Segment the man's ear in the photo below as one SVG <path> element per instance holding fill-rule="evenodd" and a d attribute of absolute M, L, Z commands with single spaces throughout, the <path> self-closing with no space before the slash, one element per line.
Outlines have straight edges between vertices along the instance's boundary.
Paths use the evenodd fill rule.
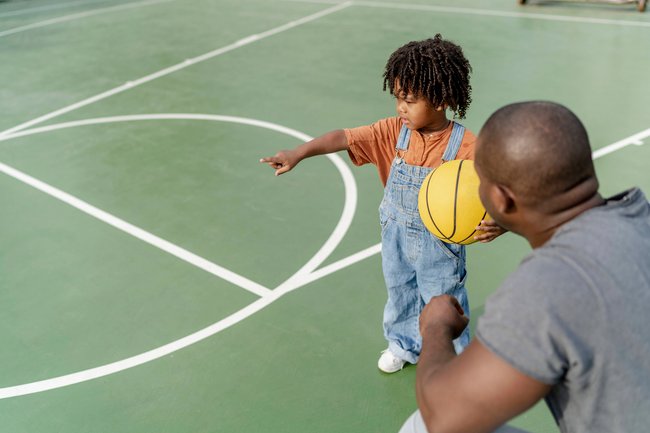
<path fill-rule="evenodd" d="M 495 206 L 499 213 L 504 214 L 509 214 L 513 213 L 517 210 L 516 201 L 513 193 L 507 186 L 501 185 L 495 185 L 493 193 L 493 202 Z"/>

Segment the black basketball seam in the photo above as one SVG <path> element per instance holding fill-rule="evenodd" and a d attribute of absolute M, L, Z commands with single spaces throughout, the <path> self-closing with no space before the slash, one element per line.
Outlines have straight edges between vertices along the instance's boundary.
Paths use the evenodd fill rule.
<path fill-rule="evenodd" d="M 453 229 L 451 234 L 448 239 L 452 238 L 454 235 L 456 231 L 457 207 L 457 198 L 459 182 L 460 174 L 462 170 L 463 160 L 460 160 L 460 161 L 457 172 L 455 188 L 454 205 L 454 206 Z"/>
<path fill-rule="evenodd" d="M 477 230 L 475 229 L 471 234 L 459 242 L 458 243 L 460 244 L 465 241 L 471 237 L 475 234 Z M 485 211 L 481 219 L 482 220 L 484 219 L 487 214 L 487 211 Z"/>
<path fill-rule="evenodd" d="M 426 201 L 427 210 L 430 220 L 433 224 L 436 229 L 444 239 L 451 241 L 448 237 L 447 238 L 437 225 L 431 213 L 428 197 L 429 197 L 429 187 L 431 180 L 433 176 L 431 175 L 428 179 L 425 194 L 426 192 L 426 198 L 425 203 Z M 432 172 L 432 174 L 435 170 L 435 168 Z"/>

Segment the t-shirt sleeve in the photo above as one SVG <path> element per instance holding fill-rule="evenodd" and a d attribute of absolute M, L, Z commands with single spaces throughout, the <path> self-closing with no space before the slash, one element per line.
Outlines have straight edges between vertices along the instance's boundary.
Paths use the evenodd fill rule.
<path fill-rule="evenodd" d="M 460 148 L 458 152 L 457 159 L 470 160 L 474 160 L 475 145 L 476 141 L 476 136 L 470 131 L 466 129 L 463 138 Z"/>
<path fill-rule="evenodd" d="M 597 325 L 593 323 L 594 309 L 599 308 L 583 278 L 570 266 L 557 257 L 536 255 L 532 253 L 486 302 L 485 311 L 478 321 L 476 336 L 488 349 L 521 372 L 545 384 L 556 384 L 566 375 L 569 367 L 588 370 L 593 360 L 589 341 Z"/>
<path fill-rule="evenodd" d="M 399 133 L 400 128 L 397 118 L 386 118 L 369 125 L 344 130 L 348 143 L 349 148 L 348 153 L 351 160 L 354 164 L 358 166 L 369 163 L 376 165 L 383 165 L 387 161 L 391 161 L 394 155 L 394 149 Z"/>

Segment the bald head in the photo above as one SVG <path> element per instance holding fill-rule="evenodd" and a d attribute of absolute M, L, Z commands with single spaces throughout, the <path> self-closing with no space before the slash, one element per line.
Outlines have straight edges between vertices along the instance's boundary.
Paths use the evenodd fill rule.
<path fill-rule="evenodd" d="M 585 128 L 577 117 L 565 107 L 552 102 L 535 101 L 509 104 L 495 112 L 487 121 L 480 132 L 476 152 L 476 163 L 482 174 L 494 183 L 507 187 L 530 205 L 542 204 L 555 197 L 560 196 L 580 184 L 590 179 L 595 179 L 595 174 L 588 137 Z"/>

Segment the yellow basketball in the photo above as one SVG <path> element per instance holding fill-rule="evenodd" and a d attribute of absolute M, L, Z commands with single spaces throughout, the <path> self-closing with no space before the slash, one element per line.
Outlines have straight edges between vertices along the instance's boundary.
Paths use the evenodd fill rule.
<path fill-rule="evenodd" d="M 475 229 L 487 215 L 478 195 L 479 179 L 475 171 L 473 161 L 469 160 L 452 160 L 443 163 L 426 177 L 419 191 L 418 206 L 421 218 L 426 228 L 433 234 L 444 242 L 458 244 L 470 244 L 474 242 Z"/>

